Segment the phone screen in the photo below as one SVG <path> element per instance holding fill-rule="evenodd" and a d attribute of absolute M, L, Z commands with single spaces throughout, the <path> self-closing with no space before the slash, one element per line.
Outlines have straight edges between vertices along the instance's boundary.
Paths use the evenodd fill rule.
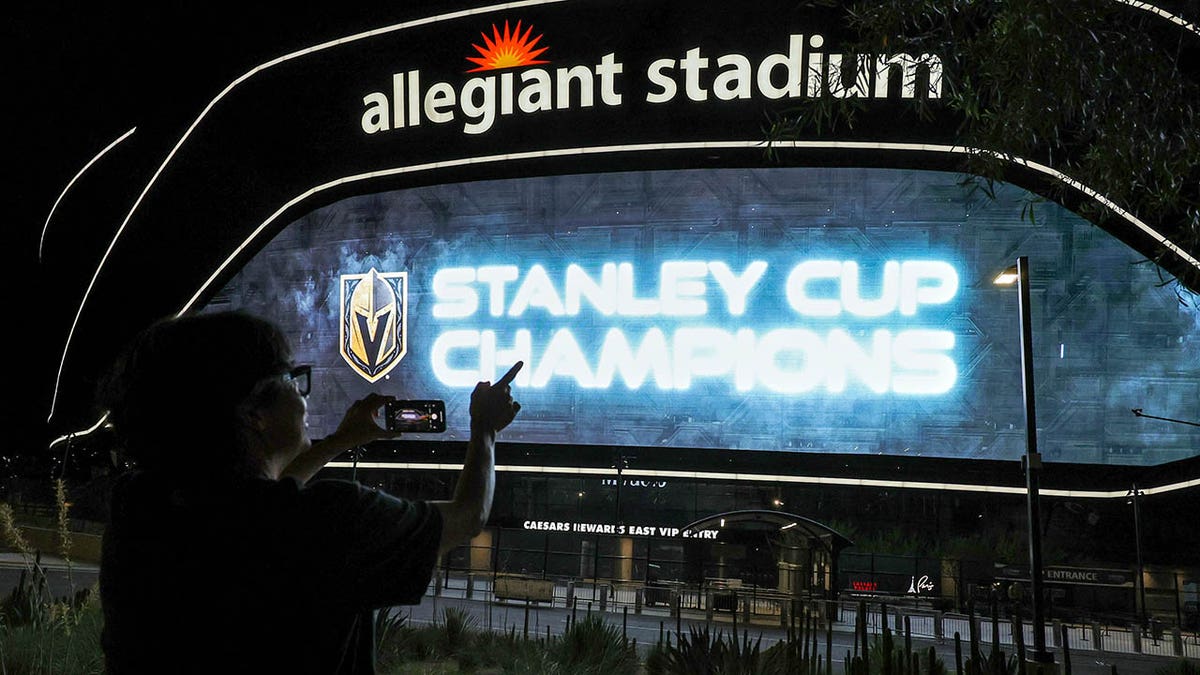
<path fill-rule="evenodd" d="M 437 433 L 444 432 L 446 428 L 445 409 L 444 401 L 439 400 L 401 400 L 387 403 L 385 407 L 386 424 L 388 431 Z"/>

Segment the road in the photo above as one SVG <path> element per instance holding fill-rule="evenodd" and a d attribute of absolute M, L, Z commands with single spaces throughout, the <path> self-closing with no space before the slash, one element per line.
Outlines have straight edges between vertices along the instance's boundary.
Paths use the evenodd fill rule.
<path fill-rule="evenodd" d="M 56 598 L 70 595 L 73 591 L 87 588 L 98 582 L 98 566 L 90 564 L 74 564 L 69 575 L 64 561 L 56 559 L 42 559 L 51 595 Z M 0 557 L 0 597 L 6 597 L 18 583 L 22 572 L 26 568 L 18 554 L 2 553 Z"/>

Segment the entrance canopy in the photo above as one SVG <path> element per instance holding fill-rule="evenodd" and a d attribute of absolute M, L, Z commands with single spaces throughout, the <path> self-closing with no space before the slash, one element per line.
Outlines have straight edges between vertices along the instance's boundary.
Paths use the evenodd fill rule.
<path fill-rule="evenodd" d="M 723 529 L 738 525 L 757 525 L 757 529 L 776 528 L 781 532 L 792 530 L 816 540 L 820 540 L 834 557 L 844 548 L 853 546 L 853 542 L 828 526 L 806 517 L 786 512 L 761 509 L 731 511 L 708 516 L 684 526 L 683 531 L 697 531 L 709 529 Z"/>

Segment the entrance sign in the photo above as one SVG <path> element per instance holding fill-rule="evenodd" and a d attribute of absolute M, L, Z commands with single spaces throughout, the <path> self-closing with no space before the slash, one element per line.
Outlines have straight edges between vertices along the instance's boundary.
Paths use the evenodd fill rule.
<path fill-rule="evenodd" d="M 1127 587 L 1135 585 L 1136 575 L 1134 571 L 1123 569 L 1063 567 L 1048 567 L 1042 571 L 1045 582 L 1059 584 Z M 997 567 L 997 578 L 1029 581 L 1029 572 L 1027 567 L 1006 565 Z"/>
<path fill-rule="evenodd" d="M 636 524 L 613 524 L 582 522 L 525 520 L 522 526 L 524 530 L 556 532 L 567 532 L 585 534 L 601 534 L 617 536 L 629 536 L 715 540 L 720 532 L 714 529 L 696 530 L 685 530 L 677 527 Z"/>

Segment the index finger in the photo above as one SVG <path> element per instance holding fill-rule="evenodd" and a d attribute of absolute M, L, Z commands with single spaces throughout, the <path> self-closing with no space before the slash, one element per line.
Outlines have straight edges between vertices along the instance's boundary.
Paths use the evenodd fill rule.
<path fill-rule="evenodd" d="M 517 361 L 504 376 L 499 379 L 494 386 L 502 386 L 510 384 L 523 366 L 523 361 Z"/>

